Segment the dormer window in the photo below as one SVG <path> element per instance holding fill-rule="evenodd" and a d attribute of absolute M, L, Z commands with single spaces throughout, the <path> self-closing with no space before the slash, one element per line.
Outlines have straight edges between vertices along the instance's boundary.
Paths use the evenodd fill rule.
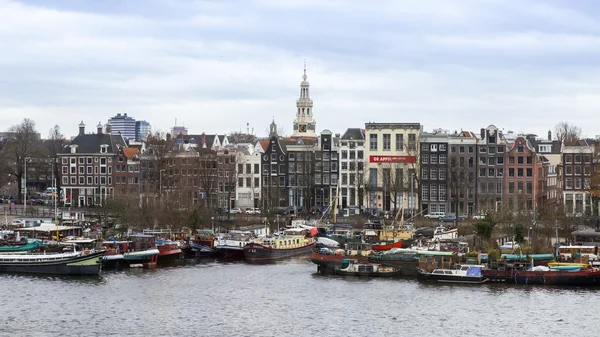
<path fill-rule="evenodd" d="M 107 151 L 108 145 L 104 144 L 100 146 L 100 153 L 107 153 Z"/>
<path fill-rule="evenodd" d="M 72 145 L 70 146 L 71 152 L 71 154 L 75 154 L 77 151 L 76 152 L 77 148 L 77 145 Z"/>

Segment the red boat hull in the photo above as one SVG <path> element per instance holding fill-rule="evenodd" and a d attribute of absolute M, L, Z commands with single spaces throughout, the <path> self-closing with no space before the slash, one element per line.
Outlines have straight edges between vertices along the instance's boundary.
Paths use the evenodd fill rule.
<path fill-rule="evenodd" d="M 402 248 L 402 241 L 398 241 L 392 244 L 382 245 L 373 245 L 372 248 L 373 250 L 378 251 L 386 251 L 395 248 Z"/>
<path fill-rule="evenodd" d="M 359 263 L 367 263 L 369 262 L 367 257 L 361 256 L 334 255 L 330 255 L 320 254 L 319 252 L 313 251 L 311 255 L 311 261 L 318 265 L 318 271 L 322 273 L 333 273 L 335 267 L 339 267 L 343 259 L 350 258 L 359 261 Z"/>
<path fill-rule="evenodd" d="M 164 263 L 171 262 L 177 260 L 181 257 L 182 251 L 182 250 L 178 248 L 176 244 L 167 244 L 163 245 L 160 245 L 157 247 L 159 251 L 158 262 L 159 263 Z"/>
<path fill-rule="evenodd" d="M 540 284 L 566 286 L 600 286 L 600 270 L 563 271 L 543 271 L 499 270 L 482 270 L 483 276 L 488 278 L 493 282 L 500 282 L 520 284 Z"/>

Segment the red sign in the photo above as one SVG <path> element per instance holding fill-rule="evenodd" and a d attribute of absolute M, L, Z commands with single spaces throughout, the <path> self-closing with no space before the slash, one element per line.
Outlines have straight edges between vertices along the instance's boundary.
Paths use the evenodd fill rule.
<path fill-rule="evenodd" d="M 411 163 L 415 163 L 416 161 L 416 157 L 414 156 L 370 156 L 370 162 L 373 163 L 402 163 L 406 164 Z"/>

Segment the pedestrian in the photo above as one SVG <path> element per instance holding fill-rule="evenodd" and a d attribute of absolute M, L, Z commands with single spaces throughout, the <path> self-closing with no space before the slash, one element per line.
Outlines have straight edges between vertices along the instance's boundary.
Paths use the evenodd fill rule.
<path fill-rule="evenodd" d="M 12 207 L 13 203 L 11 202 L 9 205 L 9 211 L 12 211 Z"/>

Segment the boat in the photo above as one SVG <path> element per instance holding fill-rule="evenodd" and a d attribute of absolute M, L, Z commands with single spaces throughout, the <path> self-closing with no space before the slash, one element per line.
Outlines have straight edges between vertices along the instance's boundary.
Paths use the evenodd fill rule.
<path fill-rule="evenodd" d="M 179 247 L 177 242 L 167 241 L 158 240 L 157 244 L 156 246 L 159 252 L 157 263 L 162 264 L 166 264 L 175 262 L 177 260 L 181 259 L 182 255 L 182 251 Z"/>
<path fill-rule="evenodd" d="M 35 253 L 35 254 L 28 253 L 18 254 L 0 254 L 0 272 L 15 273 L 47 274 L 60 275 L 98 275 L 101 268 L 101 260 L 105 252 L 101 251 L 77 251 L 64 253 L 50 254 Z"/>
<path fill-rule="evenodd" d="M 361 263 L 368 263 L 368 256 L 373 253 L 371 244 L 360 242 L 348 242 L 344 245 L 344 249 L 327 248 L 325 247 L 320 248 L 317 244 L 317 248 L 312 250 L 311 257 L 311 261 L 317 265 L 317 271 L 324 274 L 334 273 L 334 269 L 340 265 L 343 259 L 350 257 L 357 260 Z"/>
<path fill-rule="evenodd" d="M 583 269 L 581 268 L 589 268 L 589 264 L 579 263 L 559 262 L 550 262 L 549 264 L 548 262 L 548 267 L 553 268 L 570 267 Z"/>
<path fill-rule="evenodd" d="M 400 248 L 394 248 L 387 252 L 370 255 L 368 258 L 369 262 L 379 263 L 383 265 L 398 268 L 404 276 L 418 276 L 418 269 L 419 261 L 416 250 Z"/>
<path fill-rule="evenodd" d="M 277 237 L 270 237 L 255 240 L 245 245 L 243 251 L 246 261 L 251 262 L 268 262 L 278 260 L 309 253 L 316 244 L 316 240 L 306 234 L 307 230 L 302 228 L 291 228 L 283 231 L 283 234 Z"/>
<path fill-rule="evenodd" d="M 189 242 L 187 246 L 183 250 L 185 258 L 199 258 L 215 256 L 219 250 L 215 246 L 215 236 L 213 230 L 208 230 L 198 229 L 195 238 Z"/>
<path fill-rule="evenodd" d="M 0 245 L 0 252 L 25 252 L 35 250 L 40 248 L 40 241 L 36 240 L 28 243 L 26 239 L 23 243 L 23 241 L 16 242 L 13 244 L 6 244 Z"/>
<path fill-rule="evenodd" d="M 235 259 L 244 259 L 244 248 L 253 238 L 252 232 L 248 231 L 231 230 L 230 232 L 223 235 L 215 238 L 214 242 L 214 246 L 217 250 L 217 257 Z"/>
<path fill-rule="evenodd" d="M 576 286 L 600 286 L 600 269 L 587 267 L 585 268 L 575 265 L 553 264 L 554 267 L 538 266 L 532 266 L 526 263 L 518 263 L 516 264 L 501 262 L 491 264 L 491 268 L 483 271 L 484 276 L 488 277 L 494 282 L 499 282 L 515 284 L 536 285 Z"/>
<path fill-rule="evenodd" d="M 361 263 L 355 259 L 349 259 L 347 258 L 341 261 L 341 265 L 335 268 L 335 275 L 352 276 L 377 277 L 395 277 L 402 276 L 402 271 L 398 268 L 388 266 L 384 266 L 380 264 L 372 263 Z"/>
<path fill-rule="evenodd" d="M 130 240 L 117 241 L 113 239 L 102 242 L 107 251 L 105 256 L 102 261 L 105 268 L 108 269 L 124 267 L 145 267 L 149 268 L 154 267 L 157 265 L 159 250 L 155 247 L 153 235 L 141 234 L 137 234 L 130 236 Z"/>
<path fill-rule="evenodd" d="M 419 271 L 419 278 L 425 281 L 429 281 L 445 283 L 455 283 L 476 284 L 480 284 L 489 281 L 482 273 L 483 265 L 456 265 L 456 267 L 452 269 L 445 269 L 441 268 L 435 269 L 431 272 L 421 269 Z"/>
<path fill-rule="evenodd" d="M 113 241 L 104 241 L 102 244 L 104 245 L 106 252 L 102 260 L 102 265 L 103 269 L 118 269 L 126 266 L 124 261 L 124 257 L 122 253 L 127 251 L 129 246 L 132 243 L 129 241 L 117 241 L 113 239 Z"/>
<path fill-rule="evenodd" d="M 130 267 L 140 267 L 151 268 L 156 266 L 159 254 L 159 249 L 154 248 L 144 250 L 128 252 L 123 254 L 123 262 Z"/>
<path fill-rule="evenodd" d="M 386 251 L 395 248 L 402 248 L 403 246 L 403 244 L 401 240 L 396 242 L 388 244 L 377 244 L 372 246 L 373 250 L 378 251 Z"/>

